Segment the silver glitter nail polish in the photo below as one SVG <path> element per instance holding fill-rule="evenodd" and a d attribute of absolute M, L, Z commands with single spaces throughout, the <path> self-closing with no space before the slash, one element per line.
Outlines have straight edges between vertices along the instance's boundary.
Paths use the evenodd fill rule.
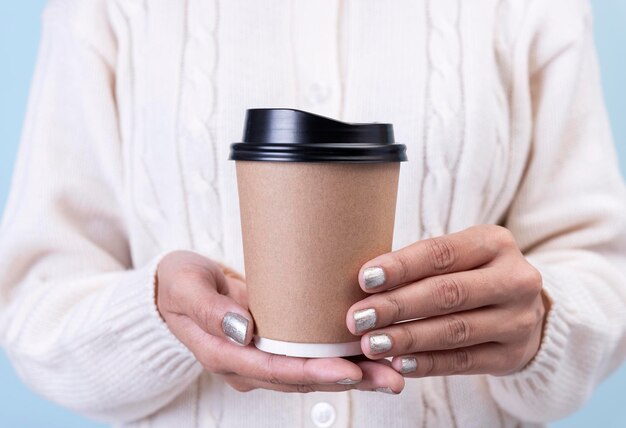
<path fill-rule="evenodd" d="M 384 393 L 396 395 L 396 394 L 391 388 L 387 387 L 378 387 L 380 388 L 376 388 L 375 391 Z"/>
<path fill-rule="evenodd" d="M 352 385 L 360 383 L 360 380 L 353 380 L 349 378 L 346 378 L 342 380 L 336 382 L 337 384 L 346 385 Z"/>
<path fill-rule="evenodd" d="M 381 267 L 369 267 L 364 270 L 363 275 L 366 290 L 367 289 L 378 287 L 384 284 L 385 280 L 385 273 Z"/>
<path fill-rule="evenodd" d="M 244 317 L 236 313 L 228 312 L 224 317 L 222 323 L 222 328 L 225 335 L 232 340 L 240 345 L 244 345 L 247 334 L 248 325 L 249 321 Z"/>
<path fill-rule="evenodd" d="M 373 334 L 369 336 L 370 352 L 373 354 L 383 353 L 388 351 L 391 349 L 392 345 L 391 337 L 386 334 Z"/>
<path fill-rule="evenodd" d="M 355 330 L 357 334 L 361 333 L 367 330 L 374 328 L 376 324 L 377 318 L 375 309 L 371 308 L 366 309 L 353 312 L 353 316 L 355 323 Z"/>
<path fill-rule="evenodd" d="M 417 363 L 416 358 L 410 357 L 402 357 L 401 360 L 401 364 L 400 373 L 404 374 L 413 372 L 417 370 Z"/>

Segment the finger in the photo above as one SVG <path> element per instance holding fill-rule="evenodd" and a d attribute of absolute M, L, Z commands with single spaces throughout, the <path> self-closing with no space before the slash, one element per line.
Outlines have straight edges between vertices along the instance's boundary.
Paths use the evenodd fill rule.
<path fill-rule="evenodd" d="M 274 384 L 335 384 L 340 381 L 347 384 L 361 382 L 363 375 L 361 369 L 356 363 L 340 358 L 331 358 L 309 359 L 270 354 L 259 350 L 251 345 L 242 347 L 225 339 L 207 334 L 188 317 L 181 316 L 170 327 L 175 335 L 189 348 L 196 358 L 209 372 L 221 374 L 230 373 L 252 378 Z"/>
<path fill-rule="evenodd" d="M 341 358 L 312 359 L 296 358 L 264 353 L 251 346 L 239 347 L 223 339 L 207 334 L 187 317 L 181 317 L 181 320 L 173 325 L 174 334 L 180 338 L 209 372 L 221 374 L 236 374 L 243 377 L 253 379 L 276 387 L 258 386 L 268 389 L 282 390 L 279 385 L 297 385 L 313 385 L 340 385 L 344 386 L 357 385 L 359 389 L 372 390 L 379 388 L 388 388 L 395 393 L 399 393 L 404 387 L 404 380 L 391 368 L 391 364 L 388 360 L 372 361 L 351 361 Z"/>
<path fill-rule="evenodd" d="M 227 384 L 228 384 L 234 389 L 240 392 L 248 392 L 257 389 L 263 389 L 283 392 L 306 393 L 319 391 L 328 392 L 340 392 L 354 389 L 354 385 L 330 384 L 279 384 L 271 383 L 256 379 L 244 377 L 236 374 L 229 374 L 225 375 L 222 375 Z"/>
<path fill-rule="evenodd" d="M 392 364 L 395 370 L 407 377 L 415 378 L 433 376 L 444 376 L 462 374 L 483 374 L 504 375 L 516 371 L 511 359 L 507 357 L 508 349 L 506 345 L 494 343 L 486 343 L 471 347 L 452 350 L 411 354 L 394 357 Z"/>
<path fill-rule="evenodd" d="M 191 351 L 202 365 L 209 371 L 213 373 L 232 373 L 276 384 L 333 384 L 341 381 L 348 383 L 361 381 L 363 374 L 358 365 L 353 362 L 340 358 L 331 358 L 309 359 L 270 354 L 259 350 L 251 345 L 242 347 L 222 338 L 208 334 L 195 323 L 191 318 L 178 314 L 178 318 L 168 324 L 171 330 Z"/>
<path fill-rule="evenodd" d="M 224 346 L 216 356 L 218 366 L 243 376 L 256 379 L 275 384 L 334 384 L 338 382 L 349 383 L 356 383 L 362 380 L 363 373 L 357 364 L 341 358 L 328 358 L 310 359 L 271 354 L 259 350 L 252 346 L 241 348 L 230 346 Z"/>
<path fill-rule="evenodd" d="M 248 309 L 248 296 L 246 283 L 239 279 L 227 276 L 226 278 L 228 285 L 227 290 L 228 288 L 227 296 L 231 298 L 237 302 L 242 308 Z"/>
<path fill-rule="evenodd" d="M 363 377 L 362 381 L 356 384 L 281 384 L 271 383 L 255 379 L 248 378 L 235 374 L 228 374 L 223 376 L 227 383 L 236 390 L 242 392 L 247 392 L 256 389 L 265 389 L 286 392 L 292 392 L 305 393 L 318 391 L 333 392 L 338 392 L 356 389 L 366 391 L 379 391 L 397 394 L 403 390 L 405 382 L 403 376 L 394 369 L 389 361 L 383 360 L 386 364 L 370 361 L 361 361 L 358 363 L 363 372 Z"/>
<path fill-rule="evenodd" d="M 389 361 L 383 359 L 378 361 L 362 361 L 357 363 L 363 372 L 363 380 L 359 384 L 355 385 L 356 389 L 367 391 L 378 391 L 398 394 L 404 389 L 405 383 L 403 376 L 394 369 Z"/>
<path fill-rule="evenodd" d="M 356 383 L 362 380 L 363 373 L 357 364 L 341 358 L 327 358 L 313 359 L 290 357 L 262 352 L 252 346 L 231 354 L 224 353 L 223 365 L 230 365 L 235 372 L 241 375 L 276 384 L 334 384 L 338 382 L 349 383 Z"/>
<path fill-rule="evenodd" d="M 464 272 L 440 275 L 423 279 L 417 282 L 382 293 L 377 293 L 369 296 L 353 305 L 347 313 L 346 322 L 349 329 L 353 334 L 361 334 L 366 331 L 376 328 L 381 328 L 397 322 L 420 318 L 437 316 L 479 308 L 484 306 L 500 304 L 510 300 L 512 292 L 515 288 L 515 280 L 494 267 L 489 267 L 484 269 L 477 269 Z"/>
<path fill-rule="evenodd" d="M 488 225 L 482 225 L 469 228 L 460 232 L 419 241 L 404 248 L 376 257 L 363 265 L 359 273 L 359 282 L 364 291 L 372 293 L 389 289 L 404 284 L 432 276 L 472 269 L 484 265 L 493 259 L 502 251 L 509 249 L 516 248 L 512 234 L 506 229 L 498 226 Z"/>
<path fill-rule="evenodd" d="M 218 261 L 216 262 L 215 262 L 220 268 L 224 274 L 227 278 L 232 278 L 240 280 L 241 282 L 245 282 L 245 277 L 240 273 L 234 269 Z"/>
<path fill-rule="evenodd" d="M 516 328 L 517 316 L 508 309 L 498 307 L 480 309 L 456 314 L 430 318 L 396 324 L 380 330 L 376 330 L 361 337 L 362 350 L 366 356 L 374 359 L 401 354 L 454 349 L 489 342 L 514 342 L 518 340 L 517 335 L 526 332 Z"/>
<path fill-rule="evenodd" d="M 181 276 L 179 280 L 187 283 L 175 284 L 171 289 L 172 311 L 178 314 L 187 316 L 191 319 L 203 330 L 207 333 L 219 337 L 229 339 L 240 345 L 247 345 L 252 339 L 254 327 L 252 315 L 233 298 L 226 294 L 230 293 L 236 296 L 237 291 L 230 291 L 229 287 L 233 280 L 228 280 L 219 269 L 208 269 L 200 271 L 194 271 Z"/>

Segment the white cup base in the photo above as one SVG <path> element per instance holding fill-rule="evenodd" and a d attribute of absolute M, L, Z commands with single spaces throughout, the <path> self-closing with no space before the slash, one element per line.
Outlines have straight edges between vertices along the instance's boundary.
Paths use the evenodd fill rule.
<path fill-rule="evenodd" d="M 353 356 L 362 354 L 360 341 L 341 343 L 301 343 L 281 341 L 255 336 L 254 341 L 256 347 L 265 352 L 295 357 L 320 358 Z"/>

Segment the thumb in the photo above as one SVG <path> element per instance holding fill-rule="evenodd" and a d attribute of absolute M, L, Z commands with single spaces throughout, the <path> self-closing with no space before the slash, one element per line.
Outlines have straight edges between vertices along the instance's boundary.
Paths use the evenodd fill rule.
<path fill-rule="evenodd" d="M 238 279 L 227 277 L 228 291 L 226 295 L 234 300 L 241 306 L 246 309 L 249 309 L 248 303 L 248 299 L 247 288 L 246 283 Z"/>
<path fill-rule="evenodd" d="M 176 307 L 183 308 L 182 312 L 207 333 L 215 336 L 229 339 L 240 345 L 246 345 L 250 343 L 253 335 L 254 326 L 252 317 L 248 310 L 234 298 L 237 294 L 236 290 L 238 286 L 234 284 L 231 278 L 227 278 L 216 265 L 211 269 L 204 269 L 194 276 L 186 275 L 184 279 L 188 282 L 184 287 L 180 287 L 179 302 Z"/>
<path fill-rule="evenodd" d="M 231 297 L 243 307 L 247 309 L 248 307 L 247 288 L 244 276 L 234 269 L 218 261 L 217 263 L 226 278 L 227 286 L 226 291 L 222 293 Z"/>

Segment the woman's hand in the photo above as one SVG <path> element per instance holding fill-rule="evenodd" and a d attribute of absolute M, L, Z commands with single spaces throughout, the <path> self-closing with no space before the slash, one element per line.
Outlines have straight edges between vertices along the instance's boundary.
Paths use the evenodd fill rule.
<path fill-rule="evenodd" d="M 398 393 L 404 388 L 404 379 L 384 360 L 383 364 L 371 361 L 352 362 L 341 358 L 309 359 L 274 355 L 263 352 L 250 345 L 253 333 L 253 319 L 247 308 L 247 298 L 246 287 L 242 277 L 235 272 L 195 253 L 178 251 L 165 256 L 159 265 L 157 275 L 157 306 L 169 328 L 193 353 L 206 370 L 224 376 L 226 382 L 235 389 L 243 392 L 261 388 L 288 392 L 341 391 L 350 389 L 377 390 Z"/>
<path fill-rule="evenodd" d="M 529 363 L 539 349 L 548 302 L 542 298 L 542 279 L 540 273 L 525 260 L 510 232 L 501 226 L 480 225 L 454 234 L 421 241 L 399 250 L 379 256 L 365 264 L 359 273 L 359 281 L 362 288 L 371 295 L 351 307 L 347 315 L 347 327 L 355 334 L 363 334 L 361 344 L 363 352 L 372 359 L 394 356 L 392 366 L 406 376 L 416 377 L 458 374 L 483 374 L 504 375 L 519 371 Z"/>

